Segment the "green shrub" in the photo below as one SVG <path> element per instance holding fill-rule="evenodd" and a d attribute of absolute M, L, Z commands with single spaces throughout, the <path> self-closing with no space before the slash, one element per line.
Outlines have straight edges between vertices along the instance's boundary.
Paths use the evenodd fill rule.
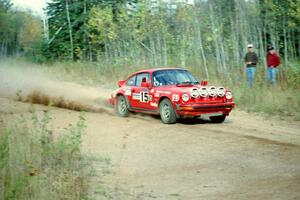
<path fill-rule="evenodd" d="M 84 115 L 80 114 L 78 122 L 74 125 L 68 127 L 64 133 L 59 133 L 57 138 L 53 137 L 53 132 L 51 128 L 51 118 L 48 110 L 43 115 L 40 119 L 37 113 L 31 108 L 31 120 L 29 121 L 23 117 L 17 121 L 13 125 L 9 125 L 0 136 L 0 167 L 1 171 L 0 178 L 0 191 L 2 187 L 0 195 L 1 199 L 41 199 L 45 200 L 52 199 L 68 199 L 72 200 L 81 199 L 89 199 L 89 192 L 90 176 L 92 171 L 91 162 L 81 151 L 82 136 L 86 128 Z"/>

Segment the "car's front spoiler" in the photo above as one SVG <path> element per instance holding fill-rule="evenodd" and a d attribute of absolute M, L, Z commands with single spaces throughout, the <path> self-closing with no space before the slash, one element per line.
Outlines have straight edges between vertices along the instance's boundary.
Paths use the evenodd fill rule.
<path fill-rule="evenodd" d="M 217 103 L 201 104 L 197 103 L 193 104 L 183 104 L 185 105 L 177 104 L 176 107 L 176 111 L 179 116 L 200 116 L 201 114 L 216 113 L 221 113 L 225 115 L 228 115 L 230 111 L 234 108 L 235 104 L 234 102 L 226 102 L 224 103 Z"/>

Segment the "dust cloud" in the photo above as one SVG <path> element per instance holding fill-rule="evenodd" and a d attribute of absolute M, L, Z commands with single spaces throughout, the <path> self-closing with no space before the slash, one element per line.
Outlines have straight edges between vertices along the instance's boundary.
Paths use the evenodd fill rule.
<path fill-rule="evenodd" d="M 111 109 L 106 101 L 110 95 L 110 91 L 99 88 L 90 87 L 71 82 L 65 82 L 57 80 L 44 73 L 40 70 L 37 70 L 36 67 L 22 66 L 10 66 L 0 62 L 0 96 L 24 102 L 30 102 L 34 104 L 52 105 L 53 106 L 68 109 L 79 111 L 100 112 L 106 112 L 111 113 Z"/>

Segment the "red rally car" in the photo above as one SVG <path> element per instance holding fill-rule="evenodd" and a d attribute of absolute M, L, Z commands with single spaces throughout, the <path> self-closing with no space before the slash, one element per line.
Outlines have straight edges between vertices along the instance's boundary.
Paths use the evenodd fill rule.
<path fill-rule="evenodd" d="M 126 79 L 118 82 L 119 87 L 111 96 L 109 103 L 113 105 L 118 115 L 126 118 L 130 112 L 139 112 L 160 115 L 163 123 L 169 124 L 176 123 L 177 119 L 181 117 L 199 117 L 202 115 L 208 116 L 213 123 L 222 123 L 229 114 L 235 105 L 232 94 L 230 91 L 223 87 L 207 86 L 207 81 L 202 81 L 201 84 L 195 79 L 191 73 L 184 69 L 176 68 L 158 68 L 154 69 L 144 70 L 135 73 Z"/>

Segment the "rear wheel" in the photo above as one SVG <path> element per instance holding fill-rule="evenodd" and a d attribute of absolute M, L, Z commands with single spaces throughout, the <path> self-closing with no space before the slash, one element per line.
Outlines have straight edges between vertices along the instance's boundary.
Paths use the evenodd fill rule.
<path fill-rule="evenodd" d="M 176 123 L 177 119 L 175 111 L 172 105 L 172 104 L 169 99 L 164 99 L 160 102 L 159 107 L 159 109 L 162 122 L 166 124 L 171 124 Z"/>
<path fill-rule="evenodd" d="M 117 97 L 116 111 L 119 116 L 123 117 L 127 117 L 129 114 L 129 109 L 128 111 L 126 100 L 124 96 L 121 95 Z"/>
<path fill-rule="evenodd" d="M 209 117 L 212 123 L 220 123 L 224 122 L 224 121 L 226 117 L 225 115 L 221 115 L 219 116 L 213 116 Z"/>

